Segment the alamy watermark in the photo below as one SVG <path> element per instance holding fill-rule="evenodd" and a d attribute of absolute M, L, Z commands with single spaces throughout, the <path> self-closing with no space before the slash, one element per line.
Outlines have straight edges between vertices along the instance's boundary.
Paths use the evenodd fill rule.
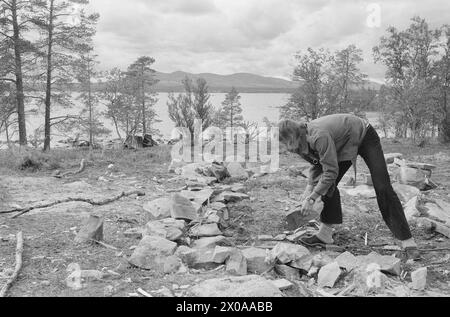
<path fill-rule="evenodd" d="M 190 163 L 236 162 L 243 163 L 260 163 L 265 165 L 270 173 L 278 171 L 280 158 L 279 131 L 278 127 L 261 127 L 248 131 L 241 127 L 228 128 L 224 130 L 217 127 L 210 127 L 204 131 L 202 121 L 196 120 L 194 126 L 194 131 L 192 132 L 187 128 L 179 127 L 175 129 L 174 134 L 178 135 L 178 142 L 172 146 L 172 161 Z"/>
<path fill-rule="evenodd" d="M 381 5 L 378 3 L 371 3 L 367 6 L 366 10 L 369 14 L 366 21 L 368 27 L 371 28 L 380 28 L 381 26 Z"/>

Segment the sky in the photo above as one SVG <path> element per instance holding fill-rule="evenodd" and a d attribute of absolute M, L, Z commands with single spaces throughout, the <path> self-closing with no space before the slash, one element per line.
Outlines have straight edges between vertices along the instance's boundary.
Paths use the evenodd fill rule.
<path fill-rule="evenodd" d="M 374 63 L 372 49 L 390 25 L 401 29 L 409 26 L 411 17 L 418 15 L 426 19 L 434 28 L 450 22 L 450 0 L 383 0 L 379 1 L 355 0 L 91 0 L 89 11 L 101 14 L 95 41 L 102 69 L 117 67 L 124 69 L 141 55 L 155 57 L 154 67 L 157 71 L 166 72 L 183 71 L 197 73 L 231 74 L 243 72 L 290 79 L 295 63 L 294 54 L 309 48 L 326 48 L 332 51 L 343 49 L 351 44 L 355 44 L 364 51 L 364 61 L 359 68 L 373 80 L 381 82 L 384 78 L 385 70 L 383 66 Z"/>

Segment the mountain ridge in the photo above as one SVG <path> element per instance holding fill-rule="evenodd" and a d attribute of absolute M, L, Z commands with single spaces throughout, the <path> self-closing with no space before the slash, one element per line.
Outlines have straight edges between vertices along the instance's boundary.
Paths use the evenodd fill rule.
<path fill-rule="evenodd" d="M 207 81 L 210 93 L 224 93 L 229 92 L 233 86 L 241 93 L 293 93 L 301 83 L 280 78 L 265 76 L 244 72 L 225 75 L 210 73 L 201 73 L 197 74 L 181 71 L 176 71 L 171 73 L 156 72 L 155 76 L 159 81 L 152 89 L 157 92 L 171 92 L 178 93 L 184 91 L 182 81 L 186 76 L 194 80 L 199 78 L 203 78 Z M 368 81 L 366 87 L 378 90 L 382 85 L 372 81 Z"/>

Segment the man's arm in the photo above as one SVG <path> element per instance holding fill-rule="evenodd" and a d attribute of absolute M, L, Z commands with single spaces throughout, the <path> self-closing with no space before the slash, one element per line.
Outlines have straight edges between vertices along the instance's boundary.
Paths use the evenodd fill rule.
<path fill-rule="evenodd" d="M 314 149 L 318 152 L 322 169 L 321 168 L 322 175 L 318 183 L 314 184 L 309 183 L 315 186 L 314 190 L 311 196 L 315 201 L 320 197 L 326 195 L 331 187 L 335 184 L 339 173 L 339 166 L 337 158 L 337 154 L 334 142 L 329 134 L 321 134 L 316 140 L 314 144 Z M 310 181 L 314 179 L 311 177 L 315 177 L 319 170 L 312 168 L 310 173 Z"/>

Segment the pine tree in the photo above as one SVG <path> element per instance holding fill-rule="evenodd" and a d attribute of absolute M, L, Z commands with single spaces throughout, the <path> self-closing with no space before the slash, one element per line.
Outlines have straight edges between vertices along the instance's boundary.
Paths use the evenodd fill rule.
<path fill-rule="evenodd" d="M 225 99 L 222 103 L 222 107 L 219 111 L 217 122 L 216 124 L 223 129 L 228 128 L 234 129 L 240 127 L 242 127 L 244 119 L 242 115 L 243 110 L 240 101 L 241 97 L 235 87 L 232 87 L 231 91 L 226 95 Z"/>

